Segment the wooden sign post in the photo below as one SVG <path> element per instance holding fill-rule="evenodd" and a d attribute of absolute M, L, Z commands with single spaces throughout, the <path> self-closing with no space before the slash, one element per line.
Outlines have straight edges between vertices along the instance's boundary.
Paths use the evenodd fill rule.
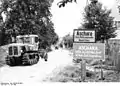
<path fill-rule="evenodd" d="M 100 64 L 101 70 L 100 69 L 101 75 L 100 76 L 100 80 L 104 80 L 104 73 L 102 69 L 102 60 L 100 60 Z"/>
<path fill-rule="evenodd" d="M 86 61 L 84 60 L 82 60 L 81 65 L 81 79 L 84 83 L 86 76 Z"/>

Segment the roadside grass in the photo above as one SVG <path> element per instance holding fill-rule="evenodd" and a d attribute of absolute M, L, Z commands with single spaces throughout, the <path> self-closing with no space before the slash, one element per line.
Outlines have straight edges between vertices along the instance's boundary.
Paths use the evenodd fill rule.
<path fill-rule="evenodd" d="M 80 69 L 79 67 L 69 66 L 67 66 L 61 69 L 56 68 L 52 73 L 52 75 L 51 75 L 44 79 L 46 80 L 43 81 L 57 82 L 67 82 L 70 81 L 68 82 L 72 81 L 76 81 L 76 79 L 79 79 L 77 81 L 80 81 L 79 77 L 81 73 L 80 72 L 79 73 Z"/>
<path fill-rule="evenodd" d="M 116 71 L 114 66 L 112 66 L 112 62 L 111 61 L 107 59 L 107 60 L 102 63 L 103 77 L 104 77 L 102 81 L 101 78 L 101 70 L 100 61 L 98 60 L 87 61 L 87 63 L 88 61 L 87 66 L 89 66 L 89 67 L 94 69 L 94 71 L 92 71 L 88 69 L 86 71 L 86 78 L 84 82 L 116 82 L 120 82 L 120 73 Z M 57 68 L 53 71 L 52 75 L 49 76 L 44 79 L 43 81 L 48 82 L 83 82 L 81 79 L 81 68 L 80 63 L 71 63 L 73 64 L 66 65 L 66 66 L 61 68 Z"/>
<path fill-rule="evenodd" d="M 53 75 L 51 76 L 49 76 L 42 81 L 49 82 L 82 82 L 81 77 L 81 71 L 80 64 L 71 64 L 73 65 L 68 65 L 63 68 L 64 69 L 58 70 L 59 69 L 54 70 Z M 86 80 L 89 81 L 93 81 L 95 77 L 96 77 L 94 72 L 86 70 Z"/>
<path fill-rule="evenodd" d="M 7 55 L 7 51 L 6 53 L 7 47 L 7 45 L 0 47 L 0 67 L 1 67 L 5 65 L 5 58 Z"/>

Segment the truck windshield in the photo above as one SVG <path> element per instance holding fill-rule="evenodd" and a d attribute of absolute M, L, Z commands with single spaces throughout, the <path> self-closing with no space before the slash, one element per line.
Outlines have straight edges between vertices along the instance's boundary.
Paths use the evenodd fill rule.
<path fill-rule="evenodd" d="M 19 37 L 21 38 L 17 38 L 17 42 L 20 43 L 30 43 L 30 37 Z"/>
<path fill-rule="evenodd" d="M 24 43 L 30 43 L 30 37 L 24 37 Z"/>
<path fill-rule="evenodd" d="M 18 38 L 17 39 L 17 43 L 23 43 L 24 42 L 24 38 L 22 37 Z"/>

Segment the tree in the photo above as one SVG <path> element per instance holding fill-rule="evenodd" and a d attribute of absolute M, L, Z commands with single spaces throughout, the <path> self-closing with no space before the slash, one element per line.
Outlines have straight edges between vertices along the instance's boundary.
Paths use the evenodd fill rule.
<path fill-rule="evenodd" d="M 20 35 L 29 34 L 37 34 L 41 40 L 47 41 L 48 45 L 51 45 L 53 43 L 53 39 L 56 39 L 57 34 L 55 33 L 54 29 L 53 25 L 54 26 L 51 20 L 52 15 L 50 11 L 51 3 L 52 2 L 54 1 L 52 0 L 3 0 L 2 3 L 1 9 L 1 13 L 4 12 L 6 13 L 7 18 L 5 22 L 4 23 L 3 27 L 5 31 L 5 33 L 9 35 L 8 37 L 12 37 L 16 38 L 16 36 L 20 34 Z"/>
<path fill-rule="evenodd" d="M 64 6 L 68 3 L 77 2 L 76 0 L 63 0 L 59 2 L 56 4 L 60 7 L 58 8 L 64 7 L 66 7 Z"/>
<path fill-rule="evenodd" d="M 112 38 L 116 36 L 115 32 L 116 28 L 114 27 L 113 26 L 114 22 L 113 19 L 114 19 L 111 15 L 110 17 L 111 10 L 109 10 L 105 8 L 103 8 L 102 4 L 98 2 L 96 1 L 98 0 L 91 0 L 91 3 L 89 4 L 85 7 L 84 17 L 84 21 L 83 25 L 84 29 L 89 29 L 96 30 L 97 35 L 96 35 L 97 37 L 96 38 L 97 42 L 99 40 L 106 40 L 110 38 Z"/>
<path fill-rule="evenodd" d="M 63 37 L 64 44 L 66 48 L 72 48 L 73 46 L 73 36 L 69 34 L 67 34 L 67 35 Z"/>

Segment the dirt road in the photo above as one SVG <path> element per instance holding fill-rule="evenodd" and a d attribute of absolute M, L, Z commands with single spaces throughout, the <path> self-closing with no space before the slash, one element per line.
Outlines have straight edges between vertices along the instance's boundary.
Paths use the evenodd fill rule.
<path fill-rule="evenodd" d="M 0 69 L 0 82 L 8 82 L 6 83 L 12 82 L 14 83 L 15 82 L 30 83 L 28 84 L 33 83 L 37 83 L 42 82 L 43 79 L 50 74 L 51 74 L 54 69 L 64 66 L 67 64 L 71 63 L 72 61 L 72 57 L 69 56 L 69 54 L 70 52 L 66 50 L 58 49 L 60 50 L 55 50 L 49 53 L 48 54 L 49 57 L 47 62 L 46 62 L 42 59 L 39 60 L 41 61 L 37 62 L 39 63 L 31 66 L 21 66 L 11 67 L 7 66 L 7 65 L 1 68 Z"/>

